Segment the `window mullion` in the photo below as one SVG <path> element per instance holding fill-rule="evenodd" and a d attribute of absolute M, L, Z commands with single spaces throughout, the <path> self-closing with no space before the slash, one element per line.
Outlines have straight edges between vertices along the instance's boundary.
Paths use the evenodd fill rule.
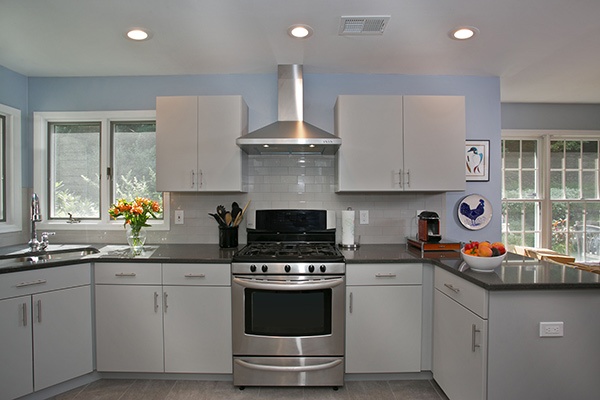
<path fill-rule="evenodd" d="M 102 223 L 108 223 L 110 219 L 108 212 L 110 205 L 110 187 L 111 181 L 107 176 L 107 169 L 110 165 L 110 155 L 111 151 L 110 140 L 110 120 L 106 118 L 102 119 L 101 134 L 101 148 L 100 177 L 101 199 L 100 212 L 101 216 L 100 218 Z"/>

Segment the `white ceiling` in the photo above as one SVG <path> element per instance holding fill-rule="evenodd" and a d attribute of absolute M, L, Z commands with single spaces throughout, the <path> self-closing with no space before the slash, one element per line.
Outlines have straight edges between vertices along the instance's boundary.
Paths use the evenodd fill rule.
<path fill-rule="evenodd" d="M 502 102 L 600 103 L 600 0 L 69 0 L 0 0 L 0 65 L 27 76 L 37 77 L 218 74 L 222 73 L 274 73 L 278 64 L 303 63 L 305 73 L 360 73 L 497 76 L 501 78 Z M 351 15 L 391 15 L 383 36 L 338 36 L 340 17 Z M 473 39 L 461 42 L 449 39 L 447 34 L 450 29 L 462 25 L 476 26 L 481 33 Z M 314 30 L 314 35 L 306 40 L 293 39 L 287 35 L 287 28 L 294 23 L 309 24 Z M 151 40 L 137 43 L 124 38 L 124 34 L 130 27 L 145 27 L 153 33 Z"/>

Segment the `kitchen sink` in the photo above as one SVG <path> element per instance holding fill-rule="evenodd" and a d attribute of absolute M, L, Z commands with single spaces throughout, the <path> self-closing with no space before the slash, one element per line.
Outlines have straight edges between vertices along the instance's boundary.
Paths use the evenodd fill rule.
<path fill-rule="evenodd" d="M 33 263 L 66 260 L 67 259 L 80 258 L 85 256 L 99 253 L 99 250 L 93 247 L 77 247 L 57 246 L 48 250 L 32 252 L 27 250 L 14 252 L 9 254 L 0 255 L 0 259 L 3 263 L 7 262 L 14 263 L 24 263 L 26 262 Z"/>

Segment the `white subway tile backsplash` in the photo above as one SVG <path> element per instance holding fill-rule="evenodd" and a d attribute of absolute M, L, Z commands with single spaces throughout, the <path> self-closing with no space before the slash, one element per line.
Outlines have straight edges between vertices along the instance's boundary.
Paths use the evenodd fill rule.
<path fill-rule="evenodd" d="M 351 207 L 357 212 L 356 233 L 362 244 L 397 243 L 404 243 L 407 236 L 414 237 L 417 231 L 416 210 L 421 209 L 436 211 L 441 216 L 441 229 L 444 236 L 446 215 L 445 210 L 446 197 L 444 193 L 335 193 L 334 156 L 265 155 L 248 157 L 248 193 L 171 193 L 171 220 L 174 220 L 174 210 L 178 208 L 185 211 L 185 221 L 183 225 L 172 224 L 169 232 L 150 232 L 148 243 L 218 243 L 218 232 L 217 223 L 207 214 L 216 212 L 216 205 L 223 204 L 229 210 L 234 200 L 242 207 L 251 199 L 250 210 L 272 208 L 328 209 L 337 211 L 339 222 L 340 211 Z M 125 233 L 119 230 L 110 232 L 90 232 L 85 234 L 68 232 L 61 233 L 60 240 L 66 242 L 80 242 L 84 239 L 89 242 L 110 243 L 123 243 Z M 358 224 L 358 210 L 369 210 L 369 225 Z M 246 243 L 245 221 L 241 223 L 239 234 L 239 243 Z M 338 222 L 338 238 L 341 239 L 341 229 Z"/>

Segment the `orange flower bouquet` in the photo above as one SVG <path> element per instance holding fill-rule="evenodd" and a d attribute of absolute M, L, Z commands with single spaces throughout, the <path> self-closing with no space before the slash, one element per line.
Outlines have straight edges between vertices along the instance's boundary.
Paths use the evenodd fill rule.
<path fill-rule="evenodd" d="M 159 203 L 146 198 L 136 197 L 133 202 L 128 201 L 124 199 L 119 199 L 116 204 L 112 204 L 108 212 L 113 219 L 120 217 L 125 218 L 124 227 L 129 227 L 128 237 L 128 241 L 135 253 L 139 253 L 141 250 L 145 241 L 145 235 L 141 235 L 141 228 L 150 226 L 146 221 L 151 218 L 157 218 L 157 214 L 163 213 Z"/>

